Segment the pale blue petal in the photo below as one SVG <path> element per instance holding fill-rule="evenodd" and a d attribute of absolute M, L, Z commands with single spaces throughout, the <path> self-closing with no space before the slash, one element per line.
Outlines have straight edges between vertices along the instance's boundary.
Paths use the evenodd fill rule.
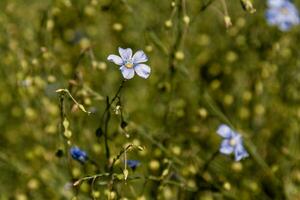
<path fill-rule="evenodd" d="M 272 25 L 277 25 L 278 27 L 281 31 L 285 31 L 289 30 L 292 26 L 297 25 L 299 24 L 300 20 L 298 11 L 294 4 L 288 1 L 285 1 L 281 3 L 280 6 L 271 7 L 271 8 L 267 10 L 266 14 L 266 18 L 269 24 Z"/>
<path fill-rule="evenodd" d="M 135 66 L 134 69 L 138 76 L 143 77 L 141 78 L 147 79 L 149 77 L 151 70 L 149 66 L 145 64 L 139 64 Z"/>
<path fill-rule="evenodd" d="M 220 136 L 224 138 L 228 138 L 232 137 L 232 131 L 230 127 L 224 124 L 221 124 L 218 128 L 217 132 Z"/>
<path fill-rule="evenodd" d="M 133 56 L 132 59 L 133 63 L 142 63 L 148 61 L 148 58 L 145 53 L 141 50 L 137 51 Z"/>
<path fill-rule="evenodd" d="M 283 3 L 287 0 L 268 0 L 267 3 L 269 7 L 279 7 L 283 5 Z"/>
<path fill-rule="evenodd" d="M 116 55 L 111 54 L 111 56 L 110 54 L 107 58 L 107 60 L 114 63 L 118 65 L 122 65 L 124 63 L 121 57 Z"/>
<path fill-rule="evenodd" d="M 130 59 L 131 59 L 132 55 L 132 50 L 129 48 L 124 49 L 120 47 L 119 48 L 119 53 L 123 60 L 126 61 Z"/>
<path fill-rule="evenodd" d="M 278 25 L 278 26 L 281 31 L 287 31 L 292 27 L 292 23 L 287 22 L 283 22 Z"/>
<path fill-rule="evenodd" d="M 267 21 L 270 25 L 276 24 L 277 23 L 277 19 L 278 11 L 277 9 L 270 9 L 266 11 L 266 15 Z"/>
<path fill-rule="evenodd" d="M 230 139 L 234 139 L 234 140 L 237 146 L 237 144 L 242 144 L 243 143 L 242 136 L 236 132 L 234 132 L 233 130 L 232 135 Z"/>
<path fill-rule="evenodd" d="M 224 139 L 221 144 L 220 149 L 219 149 L 221 153 L 228 155 L 232 153 L 233 153 L 234 149 L 235 148 L 230 145 L 230 140 L 228 139 Z"/>
<path fill-rule="evenodd" d="M 132 68 L 126 68 L 125 66 L 121 66 L 120 69 L 124 78 L 126 79 L 130 79 L 134 77 L 134 69 Z"/>
<path fill-rule="evenodd" d="M 241 143 L 239 144 L 237 144 L 234 151 L 235 157 L 235 161 L 239 161 L 244 158 L 248 157 L 249 155 Z"/>

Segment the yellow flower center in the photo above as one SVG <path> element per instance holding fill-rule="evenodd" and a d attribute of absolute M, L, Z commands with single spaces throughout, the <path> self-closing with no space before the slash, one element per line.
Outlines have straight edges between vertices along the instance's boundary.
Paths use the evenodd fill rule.
<path fill-rule="evenodd" d="M 133 63 L 128 62 L 124 65 L 126 66 L 124 67 L 131 68 L 133 67 Z"/>
<path fill-rule="evenodd" d="M 281 8 L 280 11 L 283 15 L 287 15 L 289 13 L 288 9 L 284 8 Z"/>
<path fill-rule="evenodd" d="M 236 140 L 235 139 L 231 139 L 229 142 L 229 143 L 231 146 L 235 146 L 236 144 Z"/>

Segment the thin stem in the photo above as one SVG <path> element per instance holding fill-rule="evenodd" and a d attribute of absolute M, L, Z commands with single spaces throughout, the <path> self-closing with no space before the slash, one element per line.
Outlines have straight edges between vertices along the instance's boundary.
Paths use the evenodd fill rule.
<path fill-rule="evenodd" d="M 171 89 L 167 103 L 166 110 L 164 114 L 163 119 L 164 121 L 168 122 L 168 118 L 170 114 L 171 108 L 171 107 L 170 103 L 173 98 L 175 90 L 175 82 L 174 78 L 176 73 L 177 64 L 176 62 L 176 58 L 175 54 L 180 48 L 183 44 L 188 28 L 188 23 L 183 22 L 183 19 L 186 15 L 187 11 L 186 10 L 186 1 L 184 0 L 179 0 L 176 11 L 177 11 L 177 24 L 175 40 L 173 43 L 169 53 L 169 64 L 168 62 L 169 67 L 169 71 L 170 91 Z"/>
<path fill-rule="evenodd" d="M 121 150 L 118 155 L 114 158 L 110 167 L 109 173 L 112 174 L 114 166 L 116 162 L 117 161 L 118 161 L 123 154 L 124 153 L 127 151 L 131 148 L 136 147 L 135 145 L 131 144 L 129 144 L 126 148 Z"/>
<path fill-rule="evenodd" d="M 92 113 L 88 111 L 87 111 L 84 106 L 77 101 L 71 94 L 68 89 L 59 89 L 55 91 L 58 93 L 64 93 L 68 94 L 68 95 L 72 100 L 79 108 L 79 109 L 88 114 Z"/>
<path fill-rule="evenodd" d="M 104 129 L 104 140 L 106 153 L 107 167 L 109 166 L 110 155 L 110 151 L 108 141 L 108 126 L 110 118 L 110 109 L 112 105 L 115 101 L 116 99 L 120 99 L 120 95 L 125 82 L 126 82 L 126 78 L 125 80 L 124 78 L 118 89 L 116 93 L 110 102 L 108 95 L 106 99 L 106 106 L 105 110 L 102 115 L 101 120 L 101 122 L 97 130 L 100 129 L 102 130 L 102 126 Z"/>
<path fill-rule="evenodd" d="M 69 152 L 68 154 L 69 146 L 69 141 L 64 135 L 64 128 L 63 123 L 66 115 L 65 112 L 64 94 L 60 94 L 59 99 L 60 119 L 60 130 L 61 134 L 60 134 L 63 140 L 64 145 L 64 149 L 66 156 L 65 162 L 66 162 L 67 167 L 69 175 L 71 179 L 72 182 L 74 178 L 72 172 L 71 158 Z M 76 189 L 74 187 L 74 193 L 76 193 Z"/>
<path fill-rule="evenodd" d="M 76 81 L 77 79 L 78 81 L 78 77 L 77 68 L 78 68 L 81 61 L 84 57 L 87 51 L 88 52 L 92 52 L 92 51 L 91 47 L 87 47 L 87 48 L 81 50 L 81 51 L 75 62 L 74 66 L 73 67 L 73 71 L 74 71 L 72 79 Z M 68 89 L 70 91 L 72 91 L 73 87 L 73 84 L 69 84 Z"/>
<path fill-rule="evenodd" d="M 106 152 L 107 166 L 109 165 L 110 153 L 110 151 L 108 143 L 108 125 L 110 118 L 110 112 L 107 112 L 105 119 L 104 130 L 104 139 Z M 107 111 L 108 110 L 110 106 L 109 102 L 109 98 L 108 96 L 106 100 L 107 105 L 106 109 L 107 107 Z"/>
<path fill-rule="evenodd" d="M 209 168 L 209 167 L 211 163 L 219 154 L 219 150 L 218 150 L 214 152 L 211 156 L 206 162 L 203 167 L 201 175 L 202 174 Z"/>
<path fill-rule="evenodd" d="M 103 123 L 105 115 L 109 110 L 111 106 L 117 98 L 120 98 L 120 94 L 124 85 L 124 84 L 126 81 L 124 78 L 120 85 L 115 95 L 112 99 L 107 105 L 105 110 L 101 118 L 101 123 L 100 128 Z"/>
<path fill-rule="evenodd" d="M 127 152 L 130 148 L 135 147 L 136 147 L 135 145 L 131 144 L 129 144 L 126 148 L 122 149 L 119 153 L 113 160 L 109 170 L 110 182 L 109 180 L 108 185 L 109 191 L 111 191 L 113 186 L 114 178 L 113 169 L 116 162 L 116 161 L 120 159 L 120 158 L 123 154 L 124 152 L 126 155 L 126 150 Z"/>
<path fill-rule="evenodd" d="M 97 174 L 92 176 L 88 176 L 81 178 L 74 183 L 73 182 L 73 186 L 77 186 L 81 184 L 83 181 L 87 181 L 93 179 L 101 177 L 108 176 L 111 174 L 107 173 L 103 173 L 101 174 Z"/>
<path fill-rule="evenodd" d="M 227 5 L 225 0 L 221 0 L 222 5 L 224 12 L 225 16 L 228 16 L 229 12 L 228 14 L 228 10 Z"/>

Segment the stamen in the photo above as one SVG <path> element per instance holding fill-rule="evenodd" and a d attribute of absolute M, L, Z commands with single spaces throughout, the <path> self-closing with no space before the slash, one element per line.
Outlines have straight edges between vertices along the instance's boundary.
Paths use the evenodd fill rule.
<path fill-rule="evenodd" d="M 236 144 L 236 143 L 235 139 L 231 139 L 229 142 L 229 143 L 231 146 L 235 146 Z"/>
<path fill-rule="evenodd" d="M 289 12 L 287 8 L 281 8 L 280 11 L 282 14 L 287 15 Z"/>
<path fill-rule="evenodd" d="M 129 62 L 128 61 L 125 65 L 125 67 L 130 68 L 134 67 L 133 66 L 133 64 Z"/>

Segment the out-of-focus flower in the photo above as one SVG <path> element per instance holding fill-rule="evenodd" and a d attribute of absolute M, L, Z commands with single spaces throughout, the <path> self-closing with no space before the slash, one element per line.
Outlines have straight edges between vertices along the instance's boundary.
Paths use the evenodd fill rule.
<path fill-rule="evenodd" d="M 127 164 L 133 171 L 140 165 L 140 161 L 136 160 L 127 160 Z"/>
<path fill-rule="evenodd" d="M 124 78 L 129 79 L 133 78 L 135 73 L 139 76 L 145 79 L 149 77 L 151 70 L 149 66 L 143 63 L 149 60 L 145 53 L 141 50 L 137 51 L 132 57 L 132 51 L 130 48 L 124 49 L 119 47 L 119 52 L 120 56 L 111 54 L 112 55 L 109 55 L 107 59 L 111 62 L 112 62 L 120 66 L 121 66 L 120 69 Z"/>
<path fill-rule="evenodd" d="M 83 164 L 84 163 L 88 160 L 88 157 L 86 152 L 77 147 L 73 147 L 70 149 L 70 153 L 73 159 L 78 161 Z"/>
<path fill-rule="evenodd" d="M 229 155 L 233 153 L 234 153 L 236 162 L 237 161 L 239 161 L 244 158 L 249 156 L 243 145 L 242 136 L 236 132 L 226 125 L 222 124 L 223 125 L 220 125 L 217 131 L 218 135 L 219 135 L 223 138 L 224 138 L 219 149 L 222 154 Z"/>
<path fill-rule="evenodd" d="M 297 9 L 294 5 L 294 4 L 288 1 L 285 1 L 281 3 L 278 2 L 273 4 L 277 6 L 271 7 L 266 11 L 266 17 L 268 24 L 272 25 L 276 25 L 281 31 L 285 31 L 289 30 L 292 26 L 298 25 L 300 22 L 299 14 Z"/>
<path fill-rule="evenodd" d="M 283 5 L 285 1 L 288 1 L 286 0 L 268 0 L 267 3 L 267 4 L 270 8 L 273 7 L 279 7 Z"/>

